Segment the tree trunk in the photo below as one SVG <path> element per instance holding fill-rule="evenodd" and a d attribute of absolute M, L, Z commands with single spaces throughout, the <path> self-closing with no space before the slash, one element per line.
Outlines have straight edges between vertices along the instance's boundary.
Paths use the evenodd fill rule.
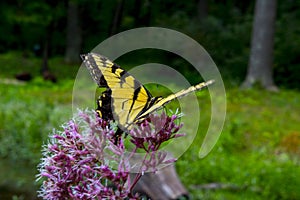
<path fill-rule="evenodd" d="M 261 84 L 264 88 L 268 90 L 276 91 L 279 89 L 274 85 L 272 69 L 273 61 L 273 50 L 275 26 L 276 6 L 276 0 L 256 0 L 254 19 L 252 35 L 251 48 L 250 56 L 247 75 L 245 80 L 242 85 L 242 88 L 250 88 L 257 82 Z"/>
<path fill-rule="evenodd" d="M 207 17 L 208 13 L 208 9 L 207 0 L 198 0 L 198 6 L 197 4 L 198 12 L 198 17 L 200 21 L 202 21 Z"/>
<path fill-rule="evenodd" d="M 133 189 L 134 193 L 144 194 L 148 196 L 150 199 L 155 200 L 163 200 L 184 199 L 188 199 L 189 195 L 188 192 L 181 182 L 177 174 L 173 163 L 161 169 L 154 173 L 148 172 L 150 173 L 145 173 L 138 181 L 134 188 Z M 134 181 L 133 180 L 136 175 L 137 174 L 131 174 L 131 181 Z"/>
<path fill-rule="evenodd" d="M 123 13 L 124 1 L 125 0 L 118 0 L 118 3 L 116 8 L 115 13 L 111 27 L 110 32 L 110 36 L 111 36 L 117 33 L 119 29 L 121 22 Z"/>
<path fill-rule="evenodd" d="M 49 71 L 48 61 L 49 47 L 49 41 L 48 36 L 44 43 L 43 52 L 42 64 L 41 69 L 41 74 L 46 73 L 44 72 Z"/>
<path fill-rule="evenodd" d="M 141 15 L 140 17 L 141 13 L 141 5 L 142 7 L 141 3 L 141 0 L 135 0 L 134 5 L 134 7 L 133 14 L 135 27 L 138 27 L 141 23 Z"/>
<path fill-rule="evenodd" d="M 152 0 L 147 0 L 145 4 L 144 3 L 145 8 L 145 12 L 146 12 L 142 19 L 143 25 L 146 26 L 150 26 L 152 17 Z"/>
<path fill-rule="evenodd" d="M 79 18 L 78 5 L 75 1 L 69 0 L 68 3 L 67 25 L 66 46 L 65 58 L 65 62 L 70 63 L 76 63 L 80 61 L 80 56 L 79 58 L 81 45 L 82 40 L 81 35 L 81 28 L 79 24 Z"/>
<path fill-rule="evenodd" d="M 41 70 L 41 74 L 43 74 L 48 71 L 49 71 L 48 59 L 49 57 L 49 46 L 51 43 L 52 36 L 52 32 L 54 28 L 54 23 L 55 22 L 51 21 L 50 22 L 46 27 L 45 33 L 46 32 L 44 41 L 43 50 L 42 61 Z"/>

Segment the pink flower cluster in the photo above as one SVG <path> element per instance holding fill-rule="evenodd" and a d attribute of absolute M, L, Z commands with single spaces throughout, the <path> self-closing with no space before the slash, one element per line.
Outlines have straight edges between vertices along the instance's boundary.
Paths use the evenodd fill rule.
<path fill-rule="evenodd" d="M 145 169 L 143 168 L 132 183 L 130 183 L 130 165 L 123 139 L 116 145 L 114 142 L 114 136 L 115 132 L 114 127 L 111 123 L 100 118 L 92 111 L 80 111 L 73 119 L 63 126 L 63 131 L 56 131 L 51 135 L 48 144 L 43 146 L 43 157 L 38 167 L 39 173 L 36 180 L 42 180 L 42 185 L 39 191 L 39 197 L 50 200 L 73 199 L 113 199 L 117 200 L 126 199 L 139 199 L 138 194 L 132 194 L 133 187 L 141 176 Z M 134 128 L 129 135 L 131 143 L 135 146 L 134 151 L 141 149 L 148 155 L 142 162 L 141 166 L 146 166 L 146 170 L 150 168 L 155 169 L 159 164 L 164 163 L 174 162 L 174 159 L 166 160 L 166 153 L 158 151 L 162 143 L 176 137 L 183 136 L 180 134 L 176 134 L 183 125 L 176 125 L 175 121 L 177 118 L 176 114 L 170 117 L 163 113 L 162 115 L 153 114 Z"/>

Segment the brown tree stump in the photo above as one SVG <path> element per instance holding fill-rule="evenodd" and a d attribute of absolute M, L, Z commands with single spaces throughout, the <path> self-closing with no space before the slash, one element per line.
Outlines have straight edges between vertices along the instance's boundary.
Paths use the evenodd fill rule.
<path fill-rule="evenodd" d="M 177 174 L 175 169 L 174 164 L 171 164 L 167 166 L 154 173 L 149 172 L 144 174 L 137 183 L 133 190 L 134 193 L 137 193 L 146 195 L 152 200 L 160 200 L 183 199 L 188 199 L 188 193 L 186 189 L 181 182 Z M 133 179 L 137 175 L 135 174 L 131 174 L 131 179 Z"/>

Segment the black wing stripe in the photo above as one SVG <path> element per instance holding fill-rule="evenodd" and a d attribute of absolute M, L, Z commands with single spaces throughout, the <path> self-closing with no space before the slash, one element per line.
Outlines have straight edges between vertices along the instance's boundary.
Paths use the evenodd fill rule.
<path fill-rule="evenodd" d="M 98 86 L 103 87 L 107 87 L 107 83 L 103 75 L 103 74 L 97 65 L 95 59 L 90 59 L 89 54 L 87 55 L 83 55 L 81 56 L 83 60 L 85 65 L 86 65 L 89 70 L 91 75 L 94 80 L 98 85 Z"/>

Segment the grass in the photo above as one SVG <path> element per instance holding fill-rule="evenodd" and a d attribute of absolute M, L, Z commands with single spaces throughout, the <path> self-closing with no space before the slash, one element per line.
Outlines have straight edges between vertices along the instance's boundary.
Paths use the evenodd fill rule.
<path fill-rule="evenodd" d="M 280 93 L 274 93 L 258 90 L 241 91 L 237 89 L 227 89 L 227 119 L 221 136 L 213 151 L 205 158 L 201 160 L 197 158 L 197 154 L 198 150 L 196 145 L 192 146 L 178 162 L 178 167 L 179 173 L 183 181 L 188 186 L 195 200 L 196 199 L 300 199 L 300 193 L 298 189 L 300 185 L 299 175 L 300 176 L 299 160 L 300 148 L 300 126 L 298 122 L 300 118 L 298 111 L 300 110 L 300 96 L 299 92 L 282 90 Z M 209 183 L 217 183 L 225 187 L 212 190 L 206 189 L 200 186 Z M 198 138 L 193 144 L 201 142 L 201 138 Z"/>
<path fill-rule="evenodd" d="M 29 53 L 13 52 L 8 53 L 0 55 L 0 65 L 1 63 L 0 72 L 0 78 L 14 78 L 16 74 L 25 73 L 30 73 L 34 77 L 39 77 L 40 75 L 42 63 L 42 58 L 33 56 Z M 76 75 L 79 65 L 71 65 L 64 63 L 63 57 L 56 57 L 49 59 L 48 64 L 50 71 L 56 76 L 58 80 L 67 79 L 74 79 Z"/>
<path fill-rule="evenodd" d="M 35 177 L 37 173 L 37 165 L 41 156 L 41 146 L 47 139 L 50 132 L 55 128 L 59 128 L 61 124 L 67 121 L 71 116 L 72 84 L 68 81 L 64 81 L 58 84 L 43 82 L 38 79 L 22 85 L 0 84 L 0 93 L 2 94 L 0 100 L 0 163 L 0 170 L 7 173 L 0 173 L 0 198 L 5 199 L 5 193 L 9 193 L 17 195 L 19 193 L 26 195 L 25 199 L 29 199 L 28 195 L 30 196 L 35 195 L 36 188 Z"/>
<path fill-rule="evenodd" d="M 227 88 L 227 117 L 222 134 L 212 152 L 202 160 L 198 158 L 199 147 L 201 143 L 210 118 L 209 114 L 210 104 L 207 95 L 199 95 L 201 106 L 201 120 L 198 135 L 193 143 L 176 164 L 179 176 L 190 192 L 192 199 L 220 200 L 225 199 L 300 199 L 300 156 L 300 114 L 300 95 L 299 91 L 282 90 L 278 93 L 272 93 L 261 90 L 248 90 L 242 91 L 236 88 Z M 43 142 L 47 140 L 47 135 L 53 128 L 57 128 L 71 117 L 72 89 L 73 85 L 72 78 L 75 77 L 76 67 L 64 65 L 61 58 L 51 60 L 51 66 L 54 72 L 60 77 L 58 83 L 44 82 L 38 75 L 38 66 L 40 62 L 37 58 L 24 58 L 19 53 L 0 55 L 0 72 L 0 78 L 11 78 L 17 73 L 25 69 L 19 67 L 31 63 L 33 67 L 34 80 L 24 84 L 8 84 L 0 83 L 0 166 L 0 170 L 8 173 L 0 173 L 0 198 L 3 186 L 9 185 L 15 193 L 22 188 L 31 188 L 35 191 L 34 177 L 36 166 L 40 158 L 40 148 Z M 212 188 L 206 187 L 213 184 L 218 187 Z M 193 118 L 187 120 L 193 122 Z M 189 117 L 187 112 L 185 118 Z"/>

